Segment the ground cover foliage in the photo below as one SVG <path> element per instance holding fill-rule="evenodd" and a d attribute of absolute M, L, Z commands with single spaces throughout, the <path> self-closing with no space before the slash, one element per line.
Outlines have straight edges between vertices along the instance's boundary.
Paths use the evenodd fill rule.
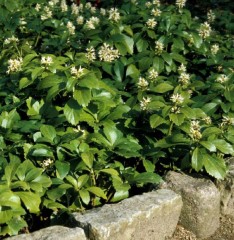
<path fill-rule="evenodd" d="M 234 59 L 233 40 L 231 36 L 219 32 L 213 11 L 209 10 L 206 17 L 200 18 L 192 15 L 185 5 L 185 1 L 178 1 L 168 4 L 162 4 L 158 1 L 113 1 L 113 5 L 104 3 L 97 8 L 90 3 L 80 1 L 80 5 L 62 0 L 26 0 L 22 1 L 8 0 L 0 0 L 0 60 L 1 64 L 0 73 L 0 236 L 6 236 L 34 230 L 39 226 L 47 226 L 65 211 L 80 211 L 109 202 L 116 202 L 144 189 L 147 185 L 159 183 L 162 174 L 169 169 L 189 172 L 194 171 L 219 179 L 224 179 L 227 170 L 224 158 L 233 154 L 234 134 L 234 81 L 233 71 Z"/>

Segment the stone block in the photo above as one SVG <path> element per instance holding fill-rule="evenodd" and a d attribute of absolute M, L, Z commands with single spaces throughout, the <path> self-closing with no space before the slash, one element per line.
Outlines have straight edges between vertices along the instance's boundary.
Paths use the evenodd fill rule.
<path fill-rule="evenodd" d="M 165 189 L 159 190 L 132 197 L 133 198 L 126 199 L 119 203 L 115 204 L 107 204 L 102 207 L 88 211 L 82 214 L 80 213 L 72 213 L 78 224 L 78 226 L 84 229 L 89 240 L 162 240 L 169 236 L 172 236 L 178 222 L 182 206 L 182 201 L 180 196 L 172 191 Z"/>
<path fill-rule="evenodd" d="M 75 228 L 71 228 L 60 226 L 50 226 L 52 227 L 45 228 L 34 232 L 29 234 L 23 234 L 16 236 L 7 238 L 6 240 L 87 240 L 87 239 L 84 233 L 83 229 L 77 227 Z"/>
<path fill-rule="evenodd" d="M 169 171 L 165 177 L 165 183 L 161 184 L 160 188 L 165 188 L 170 189 L 174 191 L 182 196 L 183 205 L 180 218 L 180 224 L 187 229 L 193 232 L 197 237 L 202 239 L 210 236 L 218 229 L 220 222 L 220 194 L 214 183 L 211 180 L 202 178 L 194 177 L 183 174 L 177 172 Z"/>
<path fill-rule="evenodd" d="M 228 171 L 227 175 L 224 180 L 216 182 L 216 185 L 220 192 L 221 198 L 221 213 L 230 217 L 234 219 L 234 157 L 230 158 L 227 158 L 226 163 L 228 167 Z"/>

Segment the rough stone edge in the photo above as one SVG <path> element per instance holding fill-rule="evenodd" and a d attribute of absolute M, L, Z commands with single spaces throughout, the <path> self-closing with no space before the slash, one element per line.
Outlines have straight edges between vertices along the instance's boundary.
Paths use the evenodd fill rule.
<path fill-rule="evenodd" d="M 180 195 L 169 189 L 159 189 L 161 190 L 154 191 L 131 197 L 113 205 L 107 204 L 105 206 L 92 210 L 88 211 L 83 214 L 79 213 L 73 213 L 74 217 L 79 224 L 78 226 L 84 229 L 88 238 L 93 240 L 98 239 L 113 239 L 113 237 L 118 240 L 123 238 L 127 240 L 134 239 L 147 239 L 162 240 L 167 237 L 172 236 L 176 228 L 182 208 L 182 199 Z M 160 223 L 156 220 L 158 216 L 162 221 Z M 145 237 L 141 236 L 143 231 Z M 142 231 L 138 232 L 140 228 Z M 150 224 L 147 224 L 148 220 Z"/>
<path fill-rule="evenodd" d="M 86 236 L 85 235 L 84 230 L 78 227 L 72 228 L 56 225 L 57 226 L 52 226 L 45 228 L 39 230 L 28 234 L 22 234 L 6 238 L 5 240 L 78 240 L 76 239 L 83 240 L 87 240 Z"/>

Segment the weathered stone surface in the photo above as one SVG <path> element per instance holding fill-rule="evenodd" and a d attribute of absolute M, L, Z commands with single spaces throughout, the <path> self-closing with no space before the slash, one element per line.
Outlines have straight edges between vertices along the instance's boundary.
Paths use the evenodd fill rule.
<path fill-rule="evenodd" d="M 183 205 L 180 218 L 180 224 L 189 230 L 196 234 L 197 237 L 201 238 L 205 238 L 210 236 L 216 231 L 219 226 L 220 208 L 220 194 L 218 190 L 215 186 L 213 182 L 207 179 L 201 178 L 196 178 L 183 174 L 171 171 L 166 174 L 165 178 L 165 182 L 159 188 L 167 188 L 175 191 L 177 193 L 182 195 Z"/>
<path fill-rule="evenodd" d="M 87 240 L 87 239 L 84 233 L 83 229 L 76 227 L 78 228 L 69 228 L 61 226 L 50 226 L 52 227 L 45 228 L 38 231 L 36 231 L 30 234 L 23 234 L 13 237 L 8 238 L 5 240 Z"/>
<path fill-rule="evenodd" d="M 180 214 L 182 205 L 182 201 L 180 196 L 172 191 L 165 189 L 160 189 L 162 190 L 155 191 L 141 195 L 138 195 L 116 204 L 108 204 L 102 207 L 88 211 L 83 214 L 79 213 L 74 213 L 74 217 L 78 222 L 80 227 L 84 229 L 87 237 L 91 240 L 162 240 L 166 237 L 172 235 L 175 230 Z"/>
<path fill-rule="evenodd" d="M 226 178 L 222 181 L 217 181 L 216 184 L 220 192 L 221 196 L 221 213 L 225 215 L 227 215 L 233 218 L 234 218 L 234 157 L 233 157 L 226 160 L 228 168 L 229 168 Z"/>

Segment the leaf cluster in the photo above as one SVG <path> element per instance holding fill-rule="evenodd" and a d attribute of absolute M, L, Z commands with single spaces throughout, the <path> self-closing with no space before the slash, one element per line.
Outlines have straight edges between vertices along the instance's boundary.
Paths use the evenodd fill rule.
<path fill-rule="evenodd" d="M 144 191 L 151 184 L 159 184 L 162 174 L 169 169 L 174 169 L 187 172 L 199 172 L 218 179 L 223 179 L 227 171 L 224 158 L 234 154 L 234 95 L 233 43 L 231 37 L 212 29 L 216 22 L 206 22 L 191 15 L 190 11 L 173 4 L 161 4 L 157 1 L 123 1 L 117 4 L 117 8 L 95 8 L 89 3 L 81 2 L 79 6 L 61 1 L 9 1 L 0 1 L 0 60 L 1 64 L 0 73 L 0 235 L 4 236 L 17 234 L 24 231 L 30 231 L 29 220 L 33 216 L 41 216 L 42 212 L 49 211 L 51 220 L 60 211 L 82 211 L 109 202 L 116 202 L 128 197 L 138 191 Z"/>

